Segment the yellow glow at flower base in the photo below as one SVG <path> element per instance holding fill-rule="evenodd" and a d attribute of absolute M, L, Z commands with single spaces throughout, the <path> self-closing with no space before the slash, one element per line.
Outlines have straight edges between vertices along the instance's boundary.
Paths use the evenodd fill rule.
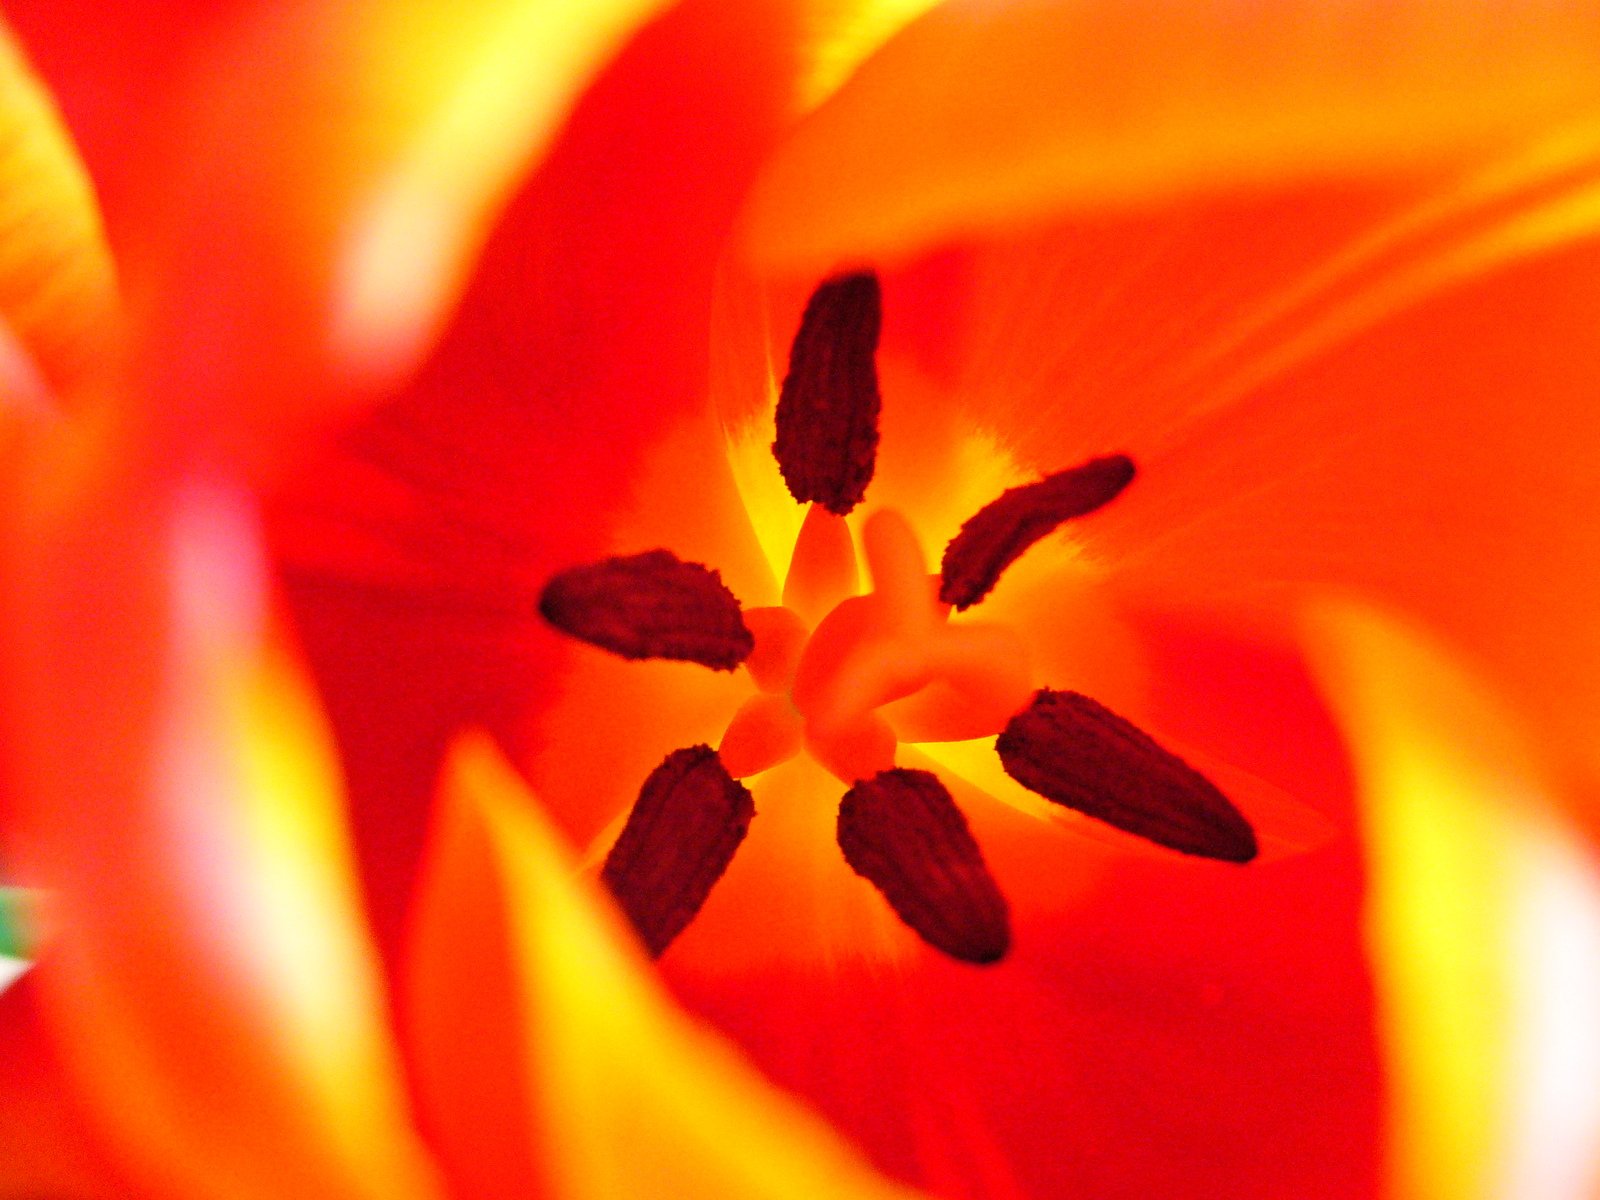
<path fill-rule="evenodd" d="M 1600 954 L 1600 873 L 1550 822 L 1548 794 L 1514 719 L 1478 681 L 1412 632 L 1368 610 L 1340 606 L 1319 611 L 1309 627 L 1314 659 L 1356 750 L 1373 878 L 1367 933 L 1377 973 L 1382 1025 L 1394 1062 L 1392 1193 L 1417 1200 L 1458 1200 L 1483 1196 L 1578 1197 L 1590 1194 L 1600 1051 L 1588 1031 L 1600 990 L 1586 964 Z"/>
<path fill-rule="evenodd" d="M 482 1031 L 467 1015 L 483 1012 L 483 995 L 468 982 L 450 986 L 450 956 L 471 940 L 473 960 L 509 975 L 503 994 L 520 1020 L 514 1026 L 491 1020 L 486 1029 L 515 1035 L 516 1044 L 493 1047 L 502 1071 L 514 1075 L 532 1124 L 501 1132 L 520 1136 L 531 1145 L 522 1163 L 540 1163 L 551 1193 L 570 1200 L 655 1196 L 681 1198 L 906 1198 L 911 1194 L 876 1177 L 813 1118 L 767 1086 L 726 1046 L 673 1011 L 651 982 L 642 959 L 622 948 L 627 936 L 575 874 L 520 781 L 484 738 L 462 742 L 452 756 L 419 931 L 413 1003 L 422 1007 L 423 1077 L 438 1083 L 447 1064 L 427 1052 L 429 1036 L 450 1035 L 452 1019 Z M 458 1114 L 501 1084 L 468 1082 L 449 1097 Z M 501 931 L 504 944 L 484 946 L 485 931 Z M 469 1133 L 446 1118 L 444 1126 L 459 1137 Z M 487 907 L 474 912 L 464 895 Z"/>

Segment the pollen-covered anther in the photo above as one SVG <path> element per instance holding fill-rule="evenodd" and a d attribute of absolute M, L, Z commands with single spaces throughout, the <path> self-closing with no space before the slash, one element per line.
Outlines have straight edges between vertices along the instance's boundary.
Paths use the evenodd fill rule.
<path fill-rule="evenodd" d="M 1009 489 L 969 519 L 947 547 L 942 560 L 940 598 L 961 611 L 980 601 L 995 586 L 1005 569 L 1033 545 L 1067 521 L 1091 513 L 1113 500 L 1132 482 L 1136 471 L 1132 460 L 1122 454 L 1094 459 L 1027 485 Z"/>
<path fill-rule="evenodd" d="M 728 774 L 715 751 L 702 745 L 674 751 L 648 777 L 619 837 L 607 857 L 600 876 L 652 955 L 660 955 L 698 912 L 744 838 L 755 811 L 750 792 Z"/>
<path fill-rule="evenodd" d="M 629 659 L 668 659 L 694 662 L 719 670 L 732 670 L 744 662 L 754 649 L 754 638 L 742 617 L 739 603 L 713 569 L 683 561 L 665 549 L 614 558 L 569 569 L 550 580 L 540 597 L 539 610 L 546 620 L 566 634 Z"/>
<path fill-rule="evenodd" d="M 1050 800 L 1158 844 L 1188 854 L 1237 863 L 1250 862 L 1258 852 L 1257 839 L 1249 822 L 1211 782 L 1132 724 L 1081 693 L 1045 690 L 1009 722 L 995 745 L 1005 771 L 1021 785 Z"/>
<path fill-rule="evenodd" d="M 881 404 L 875 358 L 881 323 L 881 290 L 875 273 L 863 272 L 838 276 L 823 283 L 810 298 L 794 341 L 776 412 L 776 438 L 772 449 L 790 494 L 800 503 L 817 502 L 838 515 L 847 514 L 863 497 L 874 472 Z"/>
<path fill-rule="evenodd" d="M 838 841 L 848 865 L 874 885 L 906 924 L 931 945 L 960 960 L 976 964 L 992 964 L 1003 958 L 1010 946 L 1009 909 L 961 812 L 937 776 L 923 770 L 893 769 L 857 783 L 842 799 L 838 817 Z"/>

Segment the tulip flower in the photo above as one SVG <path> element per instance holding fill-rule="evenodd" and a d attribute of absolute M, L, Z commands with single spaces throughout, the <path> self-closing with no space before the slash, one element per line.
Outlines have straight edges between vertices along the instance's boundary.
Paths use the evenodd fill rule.
<path fill-rule="evenodd" d="M 130 317 L 118 320 L 88 190 L 21 70 L 17 118 L 47 165 L 18 196 L 54 215 L 0 302 L 20 349 L 7 391 L 66 409 L 20 425 L 8 717 L 17 727 L 9 841 L 30 882 L 50 889 L 57 948 L 30 982 L 54 1039 L 15 1075 L 73 1081 L 41 1128 L 99 1130 L 117 1170 L 156 1195 L 682 1194 L 686 1177 L 722 1195 L 882 1191 L 828 1135 L 667 1015 L 563 867 L 552 825 L 616 891 L 675 997 L 898 1180 L 944 1195 L 1582 1195 L 1596 1131 L 1583 1003 L 1599 998 L 1593 869 L 1560 823 L 1593 827 L 1593 362 L 1596 30 L 1573 9 L 1472 6 L 743 5 L 687 0 L 635 34 L 651 7 L 371 3 L 258 13 L 196 6 L 134 33 L 92 4 L 14 11 L 84 153 L 125 278 Z M 751 641 L 723 663 L 626 662 L 561 635 L 538 614 L 552 584 L 601 563 L 599 596 L 625 608 L 615 565 L 661 554 L 716 584 Z M 1061 804 L 1065 758 L 1018 714 L 1115 732 L 1114 776 L 1177 778 L 1236 839 L 1216 863 L 1144 843 Z M 848 519 L 792 480 L 782 385 L 838 351 L 873 371 L 872 467 Z M 675 908 L 628 858 L 628 815 L 715 761 L 741 837 L 702 899 Z M 995 502 L 1099 462 L 1118 485 L 1037 540 L 978 537 Z M 978 540 L 979 610 L 949 617 L 913 584 L 963 538 Z M 128 82 L 178 75 L 131 128 L 82 35 L 99 28 Z M 990 880 L 948 955 L 949 897 L 871 862 Z M 280 588 L 327 712 L 329 747 L 282 651 L 270 596 Z M 882 307 L 830 319 L 829 286 L 870 277 Z M 50 1153 L 17 1187 L 90 1188 Z M 936 853 L 910 852 L 905 813 L 935 811 Z M 544 604 L 566 632 L 593 631 L 595 605 Z"/>

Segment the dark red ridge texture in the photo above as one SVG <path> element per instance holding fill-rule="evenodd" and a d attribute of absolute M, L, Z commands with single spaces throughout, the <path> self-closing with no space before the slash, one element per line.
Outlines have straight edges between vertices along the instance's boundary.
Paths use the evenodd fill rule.
<path fill-rule="evenodd" d="M 842 799 L 838 817 L 838 842 L 849 865 L 879 890 L 901 919 L 928 943 L 959 960 L 980 965 L 996 963 L 1010 947 L 1009 910 L 958 807 L 937 777 L 923 770 L 892 769 L 855 784 Z"/>
<path fill-rule="evenodd" d="M 881 405 L 875 359 L 881 324 L 881 292 L 876 274 L 865 272 L 836 277 L 821 284 L 808 302 L 791 353 L 776 412 L 776 438 L 772 449 L 787 487 L 798 503 L 818 502 L 840 516 L 848 513 L 863 497 L 874 472 Z"/>
<path fill-rule="evenodd" d="M 1010 721 L 996 743 L 1006 773 L 1026 788 L 1051 800 L 1153 842 L 1184 853 L 1243 864 L 1258 855 L 1256 835 L 1248 821 L 1212 783 L 1135 726 L 1084 695 L 1046 690 L 1037 693 L 1029 707 Z"/>
<path fill-rule="evenodd" d="M 569 569 L 550 580 L 540 597 L 539 609 L 544 618 L 562 632 L 629 659 L 669 659 L 695 662 L 719 670 L 734 670 L 754 651 L 754 637 L 744 623 L 739 603 L 714 571 L 698 564 L 683 562 L 667 550 L 655 550 L 632 556 L 616 557 Z"/>
<path fill-rule="evenodd" d="M 744 839 L 755 810 L 749 790 L 728 775 L 714 749 L 701 745 L 672 752 L 648 777 L 622 831 L 605 860 L 601 877 L 653 956 L 659 956 L 694 918 Z"/>
<path fill-rule="evenodd" d="M 1092 459 L 1079 466 L 1050 475 L 1034 483 L 1010 489 L 970 518 L 947 546 L 942 560 L 940 599 L 962 611 L 978 602 L 995 586 L 1005 569 L 1029 548 L 1066 521 L 1093 512 L 1119 495 L 1135 477 L 1135 465 L 1125 454 Z"/>

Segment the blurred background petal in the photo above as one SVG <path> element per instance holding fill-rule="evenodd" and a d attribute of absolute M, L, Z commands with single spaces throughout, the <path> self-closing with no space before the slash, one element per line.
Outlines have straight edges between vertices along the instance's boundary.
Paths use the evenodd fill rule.
<path fill-rule="evenodd" d="M 1600 1176 L 1600 1050 L 1592 1016 L 1600 1002 L 1600 863 L 1542 808 L 1547 783 L 1518 718 L 1431 636 L 1367 607 L 1346 603 L 1324 605 L 1308 624 L 1308 643 L 1356 751 L 1363 782 L 1363 823 L 1374 873 L 1366 932 L 1378 979 L 1381 1023 L 1392 1079 L 1390 1194 L 1432 1200 L 1485 1196 L 1555 1200 L 1591 1196 Z"/>
<path fill-rule="evenodd" d="M 1005 6 L 968 0 L 941 6 L 907 29 L 859 72 L 771 161 L 754 190 L 745 229 L 756 259 L 785 273 L 817 274 L 850 262 L 888 259 L 950 238 L 1074 210 L 1139 207 L 1189 193 L 1417 170 L 1583 112 L 1600 99 L 1594 66 L 1600 47 L 1600 25 L 1583 6 L 1542 1 L 1510 8 L 1484 0 L 1446 6 L 1423 3 L 1127 4 L 1112 0 L 1034 0 Z"/>
<path fill-rule="evenodd" d="M 7 622 L 7 707 L 16 732 L 8 848 L 23 879 L 49 881 L 56 924 L 48 953 L 36 972 L 47 1022 L 80 1094 L 137 1179 L 163 1196 L 431 1198 L 437 1195 L 424 1154 L 409 1127 L 372 961 L 358 919 L 332 751 L 298 678 L 272 636 L 265 568 L 247 499 L 224 485 L 174 485 L 115 456 L 31 514 L 16 564 Z"/>
<path fill-rule="evenodd" d="M 11 30 L 0 24 L 0 193 L 0 314 L 6 334 L 0 340 L 0 411 L 40 408 L 108 369 L 120 348 L 119 311 L 115 277 L 91 185 L 49 92 L 34 74 Z"/>
<path fill-rule="evenodd" d="M 419 913 L 410 995 L 423 1092 L 465 1196 L 524 1196 L 546 1192 L 575 1200 L 652 1196 L 794 1200 L 824 1195 L 849 1200 L 910 1200 L 913 1194 L 875 1177 L 830 1131 L 756 1075 L 729 1046 L 683 1019 L 660 995 L 641 956 L 619 947 L 631 941 L 573 870 L 520 779 L 486 738 L 463 739 L 451 756 Z"/>

